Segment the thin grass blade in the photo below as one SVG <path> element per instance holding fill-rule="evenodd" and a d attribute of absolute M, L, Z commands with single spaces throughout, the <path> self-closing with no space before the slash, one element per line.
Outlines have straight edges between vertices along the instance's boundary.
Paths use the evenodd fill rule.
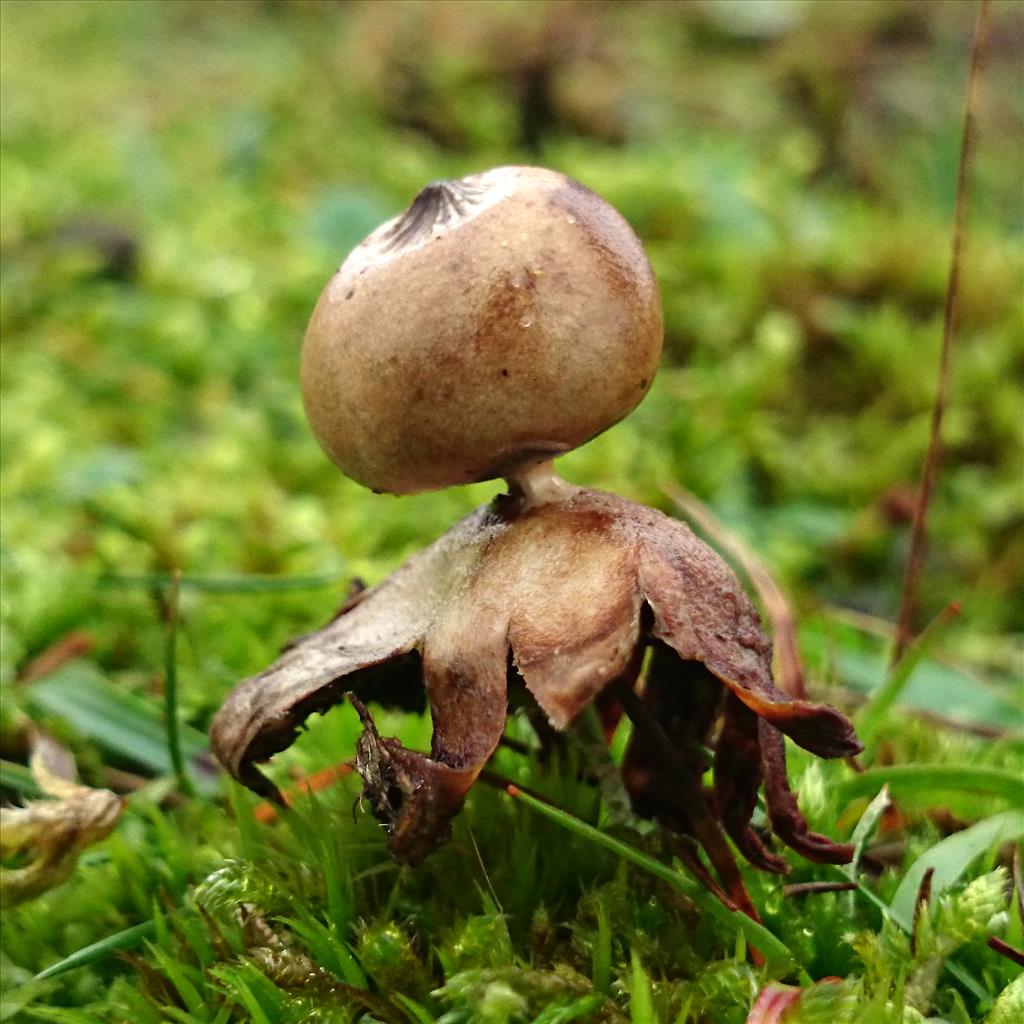
<path fill-rule="evenodd" d="M 173 770 L 160 711 L 155 705 L 141 697 L 114 686 L 93 666 L 84 662 L 70 662 L 50 676 L 28 687 L 26 692 L 29 701 L 35 708 L 63 719 L 84 736 L 110 752 L 121 756 L 148 769 L 155 774 L 168 774 Z M 217 772 L 209 755 L 206 737 L 197 730 L 182 725 L 179 733 L 182 752 L 190 778 L 201 792 L 213 795 L 218 790 Z"/>
<path fill-rule="evenodd" d="M 856 877 L 860 861 L 866 844 L 874 833 L 882 815 L 891 803 L 888 786 L 884 784 L 881 789 L 871 802 L 860 819 L 851 836 L 851 841 L 854 847 L 854 855 L 847 869 L 852 877 Z"/>
<path fill-rule="evenodd" d="M 147 921 L 120 931 L 82 948 L 47 968 L 35 976 L 33 980 L 37 981 L 57 976 L 80 967 L 86 966 L 108 957 L 119 951 L 133 949 L 154 935 L 155 925 L 153 921 Z"/>
<path fill-rule="evenodd" d="M 38 797 L 42 795 L 39 787 L 32 775 L 30 769 L 26 766 L 5 760 L 0 760 L 0 787 L 27 797 Z"/>
<path fill-rule="evenodd" d="M 898 661 L 893 665 L 885 682 L 872 695 L 869 702 L 858 715 L 857 724 L 858 733 L 865 744 L 870 747 L 870 739 L 894 703 L 900 698 L 914 671 L 932 647 L 936 638 L 950 621 L 960 612 L 960 605 L 955 602 L 949 605 L 934 619 L 908 648 L 903 651 Z"/>
<path fill-rule="evenodd" d="M 657 1024 L 657 1018 L 653 1001 L 653 994 L 650 979 L 638 955 L 633 951 L 631 958 L 631 975 L 629 999 L 630 1017 L 633 1024 Z"/>
<path fill-rule="evenodd" d="M 948 792 L 960 792 L 969 791 L 1007 800 L 1016 806 L 1024 806 L 1024 779 L 1010 771 L 971 765 L 895 765 L 869 769 L 846 780 L 841 785 L 841 799 L 867 795 L 884 784 L 898 797 Z"/>
<path fill-rule="evenodd" d="M 177 569 L 171 576 L 171 582 L 166 595 L 166 625 L 164 691 L 164 711 L 166 740 L 172 769 L 180 790 L 187 795 L 194 795 L 194 788 L 187 773 L 181 744 L 177 690 L 177 644 L 181 574 Z"/>

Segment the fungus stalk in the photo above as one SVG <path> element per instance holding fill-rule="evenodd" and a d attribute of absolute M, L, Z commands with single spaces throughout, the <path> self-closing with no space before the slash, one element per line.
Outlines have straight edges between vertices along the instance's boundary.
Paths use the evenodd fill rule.
<path fill-rule="evenodd" d="M 567 500 L 581 489 L 565 481 L 555 470 L 553 460 L 550 459 L 523 467 L 507 478 L 510 496 L 518 501 L 521 513 L 548 503 L 555 503 Z"/>

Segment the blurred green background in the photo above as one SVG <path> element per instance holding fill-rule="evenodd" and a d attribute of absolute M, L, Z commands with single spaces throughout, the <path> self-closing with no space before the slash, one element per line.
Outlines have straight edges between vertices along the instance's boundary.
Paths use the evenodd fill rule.
<path fill-rule="evenodd" d="M 856 689 L 877 684 L 895 609 L 936 376 L 967 63 L 976 5 L 970 2 L 421 3 L 231 2 L 3 2 L 2 19 L 3 644 L 4 757 L 18 759 L 19 713 L 34 701 L 17 674 L 71 631 L 85 631 L 90 664 L 120 685 L 154 697 L 161 689 L 163 630 L 151 590 L 174 568 L 199 578 L 252 574 L 323 575 L 324 588 L 263 594 L 184 589 L 181 673 L 185 717 L 201 731 L 232 682 L 265 664 L 283 639 L 326 618 L 353 572 L 374 580 L 499 487 L 495 483 L 403 499 L 375 496 L 342 478 L 319 450 L 302 416 L 296 369 L 304 324 L 322 286 L 349 249 L 380 221 L 398 212 L 425 182 L 506 162 L 544 163 L 580 179 L 622 210 L 650 249 L 666 308 L 666 363 L 649 398 L 631 418 L 561 463 L 566 477 L 671 508 L 659 485 L 676 480 L 695 492 L 762 555 L 794 597 L 814 675 Z M 956 598 L 965 607 L 910 695 L 925 706 L 1000 726 L 1019 708 L 1022 530 L 1022 63 L 1024 24 L 1019 4 L 996 3 L 990 58 L 978 113 L 979 146 L 943 472 L 935 499 L 921 625 Z"/>

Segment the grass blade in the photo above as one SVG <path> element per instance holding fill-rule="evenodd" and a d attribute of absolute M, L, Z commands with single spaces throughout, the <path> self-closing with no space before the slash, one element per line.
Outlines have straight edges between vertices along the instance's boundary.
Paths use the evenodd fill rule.
<path fill-rule="evenodd" d="M 410 997 L 398 992 L 394 992 L 390 995 L 392 1000 L 405 1011 L 409 1019 L 417 1024 L 435 1024 L 436 1016 Z"/>
<path fill-rule="evenodd" d="M 1018 806 L 1024 805 L 1024 780 L 1017 774 L 1006 770 L 972 765 L 895 765 L 868 769 L 843 781 L 841 785 L 841 799 L 848 799 L 872 793 L 884 784 L 888 785 L 896 797 L 937 792 L 975 792 L 1007 800 Z"/>
<path fill-rule="evenodd" d="M 172 575 L 165 603 L 167 621 L 166 626 L 164 693 L 165 726 L 168 751 L 172 769 L 180 789 L 184 794 L 193 795 L 194 789 L 186 772 L 181 744 L 178 715 L 177 680 L 177 643 L 181 573 L 177 569 Z"/>
<path fill-rule="evenodd" d="M 132 949 L 138 946 L 145 940 L 153 936 L 155 929 L 154 921 L 147 921 L 123 930 L 82 948 L 42 971 L 34 977 L 33 982 L 53 977 L 84 966 L 90 965 L 119 951 Z"/>
<path fill-rule="evenodd" d="M 848 868 L 852 878 L 856 876 L 864 848 L 875 831 L 882 816 L 891 803 L 888 785 L 884 785 L 868 806 L 858 822 L 850 838 L 854 848 L 854 854 Z"/>
<path fill-rule="evenodd" d="M 596 991 L 606 994 L 610 993 L 612 961 L 612 935 L 607 912 L 603 904 L 599 904 L 597 908 L 597 933 L 592 954 L 592 983 Z"/>
<path fill-rule="evenodd" d="M 635 951 L 631 955 L 631 976 L 629 997 L 630 1015 L 632 1024 L 657 1024 L 650 979 Z"/>
<path fill-rule="evenodd" d="M 144 767 L 156 774 L 166 774 L 173 770 L 160 711 L 150 701 L 114 686 L 93 666 L 84 662 L 70 662 L 47 678 L 31 685 L 26 691 L 29 702 L 37 709 L 65 720 L 80 733 L 107 750 Z M 217 793 L 218 785 L 215 770 L 209 760 L 206 737 L 196 729 L 180 727 L 180 741 L 190 776 L 199 790 L 209 794 Z"/>
<path fill-rule="evenodd" d="M 917 859 L 907 872 L 893 897 L 890 907 L 893 917 L 902 925 L 912 923 L 916 897 L 922 878 L 929 869 L 934 869 L 931 893 L 935 898 L 956 882 L 963 874 L 972 862 L 996 844 L 1017 841 L 1024 837 L 1024 811 L 1014 810 L 990 817 L 937 843 Z"/>
<path fill-rule="evenodd" d="M 936 636 L 960 611 L 960 605 L 955 602 L 947 606 L 926 628 L 913 644 L 904 650 L 898 662 L 894 664 L 885 681 L 872 695 L 868 703 L 859 714 L 857 720 L 858 733 L 865 745 L 870 746 L 870 739 L 894 703 L 899 699 L 915 670 L 929 650 Z"/>
<path fill-rule="evenodd" d="M 23 765 L 5 760 L 0 760 L 0 787 L 7 789 L 26 797 L 38 797 L 42 795 L 38 784 L 33 777 L 29 768 Z"/>

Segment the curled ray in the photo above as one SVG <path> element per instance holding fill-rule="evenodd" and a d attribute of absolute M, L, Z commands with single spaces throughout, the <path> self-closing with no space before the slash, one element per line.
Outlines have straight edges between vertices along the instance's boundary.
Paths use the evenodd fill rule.
<path fill-rule="evenodd" d="M 623 765 L 625 782 L 638 812 L 657 818 L 681 836 L 691 862 L 693 839 L 705 850 L 731 901 L 752 911 L 724 836 L 758 867 L 779 872 L 786 866 L 749 826 L 759 790 L 763 787 L 772 828 L 781 840 L 813 860 L 837 860 L 849 849 L 809 831 L 786 784 L 783 733 L 820 757 L 850 756 L 862 749 L 848 720 L 834 708 L 785 696 L 771 682 L 771 647 L 754 608 L 726 563 L 683 524 L 651 509 L 604 492 L 568 489 L 561 499 L 531 506 L 522 496 L 503 496 L 476 511 L 378 585 L 353 597 L 328 625 L 291 644 L 271 667 L 239 684 L 217 714 L 210 734 L 215 753 L 232 775 L 259 793 L 279 799 L 276 788 L 256 767 L 293 742 L 304 720 L 353 694 L 364 726 L 356 758 L 366 798 L 388 830 L 394 857 L 415 864 L 445 840 L 467 793 L 502 737 L 507 711 L 509 672 L 517 674 L 554 729 L 563 731 L 587 705 L 599 697 L 606 713 L 619 685 L 633 686 L 645 649 L 655 648 L 641 699 L 676 751 L 668 769 L 635 731 Z M 432 710 L 433 736 L 429 754 L 406 750 L 396 739 L 381 738 L 363 702 Z M 705 794 L 701 780 L 707 764 L 695 751 L 713 745 L 714 789 Z"/>

